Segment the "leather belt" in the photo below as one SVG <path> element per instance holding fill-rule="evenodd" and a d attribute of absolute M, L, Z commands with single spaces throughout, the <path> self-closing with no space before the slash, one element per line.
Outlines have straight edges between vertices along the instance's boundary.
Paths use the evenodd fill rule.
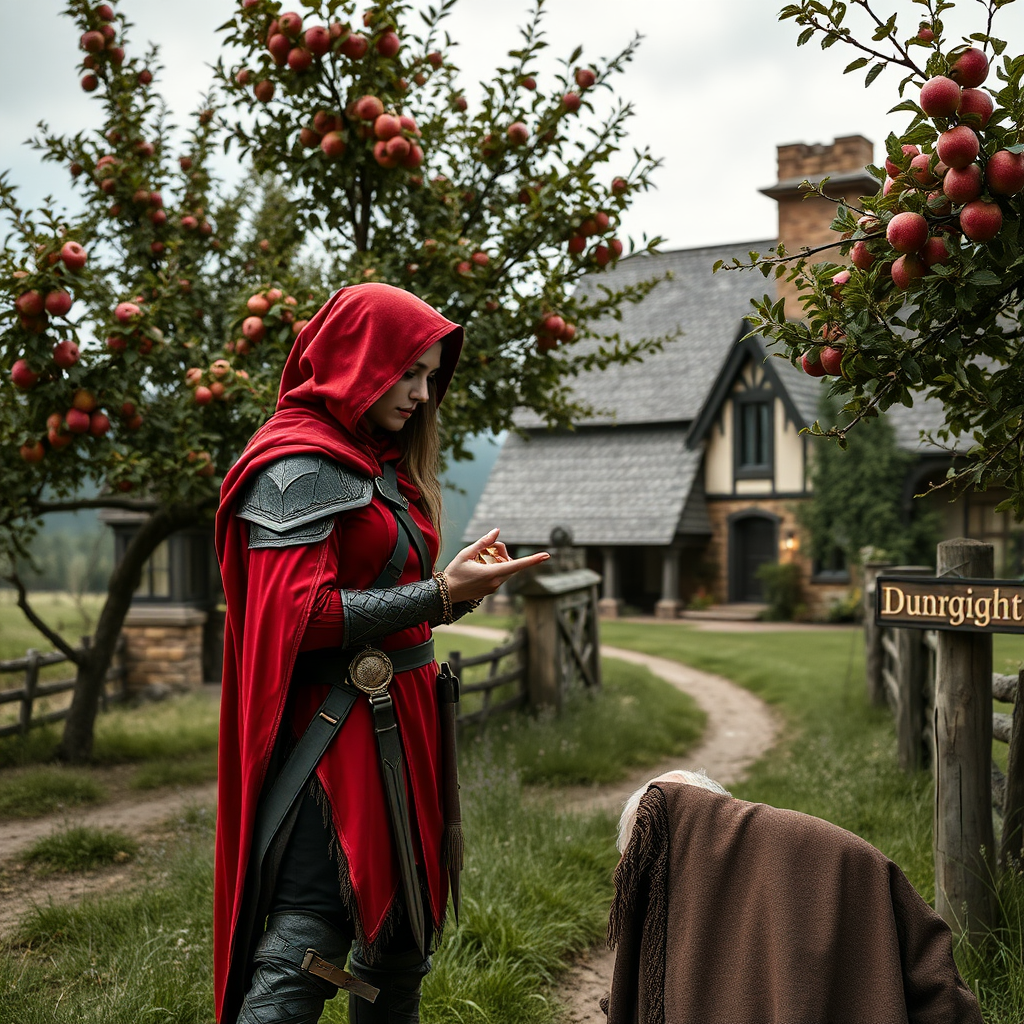
<path fill-rule="evenodd" d="M 311 684 L 325 684 L 349 686 L 348 669 L 353 660 L 363 655 L 367 648 L 324 648 L 302 652 L 297 656 L 293 673 L 293 680 L 300 685 Z M 383 652 L 390 662 L 395 673 L 412 670 L 430 664 L 434 659 L 434 640 L 430 639 L 420 644 L 396 650 Z"/>

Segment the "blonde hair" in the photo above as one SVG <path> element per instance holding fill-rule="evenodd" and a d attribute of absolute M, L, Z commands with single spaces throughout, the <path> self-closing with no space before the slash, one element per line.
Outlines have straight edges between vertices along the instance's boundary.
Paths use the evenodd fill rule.
<path fill-rule="evenodd" d="M 442 509 L 442 491 L 438 476 L 440 464 L 440 442 L 437 418 L 436 386 L 431 380 L 428 386 L 428 400 L 419 405 L 402 430 L 398 431 L 395 436 L 399 447 L 402 452 L 405 469 L 410 481 L 421 494 L 424 510 L 439 535 L 441 531 Z"/>
<path fill-rule="evenodd" d="M 703 768 L 696 772 L 681 769 L 669 771 L 647 782 L 634 792 L 625 803 L 620 819 L 616 846 L 620 853 L 624 853 L 634 826 L 640 801 L 651 785 L 659 781 L 682 783 L 697 786 L 727 796 L 732 795 L 708 775 Z"/>

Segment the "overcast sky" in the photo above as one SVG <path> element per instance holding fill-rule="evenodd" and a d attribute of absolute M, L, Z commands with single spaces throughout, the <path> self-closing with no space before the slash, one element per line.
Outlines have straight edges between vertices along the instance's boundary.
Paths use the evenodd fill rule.
<path fill-rule="evenodd" d="M 837 136 L 860 133 L 875 142 L 877 160 L 886 132 L 902 128 L 907 116 L 885 114 L 898 100 L 895 73 L 887 72 L 865 91 L 862 72 L 843 77 L 842 69 L 856 54 L 842 45 L 821 52 L 816 43 L 797 50 L 793 22 L 776 22 L 781 0 L 546 0 L 549 53 L 567 57 L 577 43 L 584 45 L 584 61 L 616 52 L 636 31 L 645 36 L 638 56 L 619 80 L 619 92 L 637 105 L 629 142 L 665 157 L 656 177 L 657 191 L 637 200 L 625 224 L 628 234 L 664 235 L 671 249 L 775 236 L 775 203 L 756 191 L 776 181 L 776 145 L 795 142 L 830 142 Z M 2 88 L 0 169 L 9 169 L 26 203 L 66 190 L 66 172 L 39 163 L 37 153 L 21 144 L 44 117 L 56 130 L 71 132 L 95 125 L 99 106 L 77 86 L 78 31 L 61 13 L 62 0 L 0 0 L 7 43 L 0 71 Z M 230 16 L 235 0 L 121 0 L 120 9 L 135 25 L 132 50 L 140 52 L 148 40 L 160 44 L 165 69 L 160 86 L 173 111 L 182 115 L 194 108 L 211 79 L 209 68 L 220 48 L 216 27 Z M 454 55 L 471 102 L 475 83 L 504 58 L 531 6 L 524 0 L 460 0 L 447 28 L 459 46 Z M 1024 4 L 1016 4 L 1000 14 L 995 33 L 1009 40 L 1013 54 L 1024 48 Z M 982 31 L 981 4 L 964 1 L 946 19 L 961 32 Z M 878 11 L 898 11 L 907 34 L 916 26 L 921 8 L 905 0 L 878 0 Z M 848 23 L 856 31 L 858 11 L 851 5 Z"/>

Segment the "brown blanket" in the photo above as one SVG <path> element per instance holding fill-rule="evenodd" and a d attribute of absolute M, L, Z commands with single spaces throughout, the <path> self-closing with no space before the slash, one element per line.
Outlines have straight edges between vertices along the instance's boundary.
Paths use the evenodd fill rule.
<path fill-rule="evenodd" d="M 738 800 L 684 784 L 658 782 L 642 798 L 633 835 L 615 874 L 615 894 L 609 925 L 609 943 L 617 948 L 608 1013 L 611 1024 L 982 1024 L 977 1000 L 963 983 L 953 962 L 950 929 L 916 892 L 897 866 L 856 835 L 814 817 Z"/>

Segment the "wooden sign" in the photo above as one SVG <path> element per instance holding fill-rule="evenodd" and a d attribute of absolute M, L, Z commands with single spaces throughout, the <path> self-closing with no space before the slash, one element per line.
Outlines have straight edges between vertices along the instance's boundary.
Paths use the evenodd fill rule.
<path fill-rule="evenodd" d="M 936 629 L 958 632 L 1024 633 L 1024 584 L 1006 580 L 970 579 L 955 577 L 891 576 L 880 575 L 875 584 L 875 620 L 877 624 L 905 628 Z"/>

